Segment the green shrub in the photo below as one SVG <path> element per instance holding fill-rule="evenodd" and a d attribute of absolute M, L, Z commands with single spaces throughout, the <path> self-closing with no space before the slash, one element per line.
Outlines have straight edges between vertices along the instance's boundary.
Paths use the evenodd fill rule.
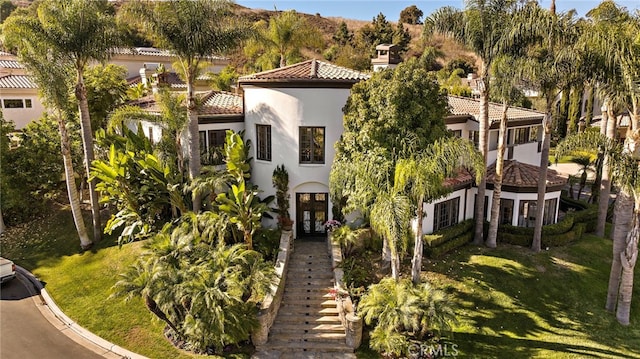
<path fill-rule="evenodd" d="M 585 232 L 587 225 L 584 223 L 577 223 L 571 230 L 564 233 L 552 235 L 542 235 L 542 247 L 548 247 L 561 246 L 580 239 Z M 529 247 L 532 243 L 533 235 L 523 235 L 498 231 L 498 241 L 502 243 L 506 243 L 521 246 Z"/>
<path fill-rule="evenodd" d="M 280 239 L 281 234 L 280 230 L 274 229 L 260 228 L 256 233 L 253 238 L 253 242 L 254 250 L 262 254 L 267 261 L 275 261 L 279 251 Z"/>
<path fill-rule="evenodd" d="M 424 236 L 423 238 L 425 247 L 436 247 L 442 244 L 460 236 L 464 234 L 473 229 L 474 223 L 473 219 L 468 219 L 453 226 Z"/>
<path fill-rule="evenodd" d="M 424 251 L 426 256 L 430 258 L 437 258 L 446 253 L 454 249 L 462 246 L 472 241 L 474 234 L 473 230 L 468 232 L 456 238 L 450 240 L 446 242 L 435 247 L 425 247 Z"/>
<path fill-rule="evenodd" d="M 582 223 L 586 224 L 585 233 L 594 232 L 597 224 L 598 210 L 597 206 L 593 205 L 588 208 L 582 211 L 578 211 L 573 214 L 575 224 L 576 223 Z"/>
<path fill-rule="evenodd" d="M 459 223 L 454 226 L 424 236 L 424 255 L 432 258 L 436 258 L 449 251 L 468 243 L 473 237 L 474 220 L 470 219 Z"/>

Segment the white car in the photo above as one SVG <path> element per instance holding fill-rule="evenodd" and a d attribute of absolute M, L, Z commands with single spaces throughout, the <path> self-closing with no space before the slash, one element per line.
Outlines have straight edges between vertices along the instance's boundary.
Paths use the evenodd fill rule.
<path fill-rule="evenodd" d="M 16 275 L 15 270 L 15 264 L 10 260 L 0 257 L 0 283 L 4 283 L 10 280 L 15 278 Z"/>

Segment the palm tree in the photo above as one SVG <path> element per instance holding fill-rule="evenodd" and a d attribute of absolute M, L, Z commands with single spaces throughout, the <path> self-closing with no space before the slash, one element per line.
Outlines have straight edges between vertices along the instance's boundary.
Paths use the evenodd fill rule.
<path fill-rule="evenodd" d="M 52 0 L 32 5 L 37 7 L 37 18 L 30 15 L 22 15 L 10 18 L 3 26 L 3 32 L 6 37 L 12 37 L 32 39 L 38 42 L 43 47 L 48 48 L 59 54 L 65 63 L 70 63 L 76 72 L 75 89 L 75 95 L 78 101 L 78 109 L 80 114 L 82 138 L 87 176 L 89 176 L 91 164 L 94 158 L 93 130 L 92 132 L 87 97 L 87 91 L 84 81 L 84 71 L 91 62 L 95 61 L 100 62 L 109 58 L 110 50 L 120 43 L 120 36 L 115 20 L 113 6 L 106 0 L 85 1 L 81 0 Z M 89 191 L 92 208 L 93 232 L 93 241 L 99 241 L 102 234 L 99 203 L 94 181 L 89 181 Z"/>
<path fill-rule="evenodd" d="M 227 0 L 169 0 L 160 2 L 144 3 L 139 1 L 128 3 L 123 13 L 138 22 L 141 21 L 146 32 L 152 35 L 158 46 L 169 49 L 179 59 L 180 71 L 185 75 L 186 85 L 186 110 L 188 122 L 188 136 L 189 176 L 192 180 L 200 175 L 200 155 L 199 132 L 197 114 L 197 104 L 194 87 L 200 63 L 206 61 L 207 57 L 225 52 L 238 46 L 239 42 L 247 36 L 247 32 L 241 20 L 231 16 L 230 9 L 231 2 Z M 197 212 L 201 206 L 201 200 L 197 197 L 193 204 L 193 210 Z"/>
<path fill-rule="evenodd" d="M 494 248 L 497 246 L 497 236 L 501 194 L 501 187 L 503 178 L 504 158 L 508 119 L 508 111 L 512 102 L 518 94 L 518 90 L 514 87 L 517 85 L 518 77 L 516 76 L 518 61 L 509 55 L 504 55 L 497 58 L 493 65 L 493 71 L 495 75 L 492 86 L 493 92 L 502 102 L 502 114 L 500 124 L 498 137 L 497 156 L 495 164 L 494 187 L 492 197 L 492 203 L 490 213 L 490 221 L 488 234 L 486 242 L 487 247 Z"/>
<path fill-rule="evenodd" d="M 490 68 L 493 62 L 503 51 L 504 36 L 511 25 L 509 13 L 514 9 L 516 1 L 510 0 L 471 0 L 466 2 L 465 10 L 460 11 L 450 7 L 445 7 L 438 10 L 425 20 L 425 35 L 440 33 L 454 38 L 474 52 L 481 62 L 480 79 L 479 148 L 482 154 L 486 166 L 488 155 L 488 140 L 489 118 L 488 108 L 490 89 Z M 483 244 L 484 208 L 484 199 L 486 191 L 486 176 L 483 175 L 478 184 L 478 190 L 475 205 L 475 218 L 476 222 L 474 240 L 474 244 Z"/>
<path fill-rule="evenodd" d="M 455 321 L 455 316 L 450 303 L 445 293 L 439 290 L 434 289 L 427 283 L 416 285 L 407 279 L 396 281 L 390 278 L 386 278 L 370 287 L 359 303 L 359 311 L 366 323 L 371 325 L 375 320 L 375 327 L 371 335 L 371 347 L 382 352 L 399 355 L 407 346 L 409 335 L 420 341 L 429 331 L 438 330 L 449 330 Z"/>
<path fill-rule="evenodd" d="M 472 142 L 464 139 L 454 138 L 445 138 L 433 143 L 422 152 L 409 159 L 400 159 L 396 165 L 394 181 L 397 188 L 406 189 L 409 193 L 416 210 L 417 227 L 414 238 L 414 250 L 412 262 L 412 280 L 415 285 L 419 283 L 422 264 L 423 242 L 423 229 L 424 206 L 425 202 L 430 202 L 448 193 L 450 189 L 443 186 L 445 178 L 457 176 L 459 171 L 463 166 L 472 169 L 477 178 L 481 177 L 486 169 L 480 155 Z"/>
<path fill-rule="evenodd" d="M 509 37 L 515 39 L 528 39 L 529 46 L 525 48 L 526 54 L 520 77 L 530 84 L 539 89 L 545 101 L 545 116 L 543 122 L 540 168 L 538 182 L 537 202 L 543 204 L 545 199 L 548 168 L 548 160 L 553 118 L 552 112 L 554 102 L 559 88 L 565 87 L 563 82 L 570 82 L 571 74 L 574 70 L 575 63 L 572 59 L 561 53 L 563 49 L 574 42 L 574 22 L 571 13 L 558 15 L 553 11 L 548 11 L 539 7 L 537 3 L 529 2 L 521 10 L 516 13 L 513 21 L 520 25 L 513 28 Z M 536 211 L 536 216 L 532 249 L 538 253 L 541 249 L 541 241 L 544 205 L 538 205 Z"/>
<path fill-rule="evenodd" d="M 580 199 L 582 192 L 586 186 L 586 184 L 588 177 L 588 172 L 593 171 L 592 166 L 595 164 L 590 155 L 582 155 L 580 156 L 572 157 L 571 162 L 580 165 L 581 167 L 579 171 L 581 172 L 580 179 L 579 187 L 576 199 Z"/>
<path fill-rule="evenodd" d="M 74 221 L 82 249 L 89 249 L 93 243 L 88 235 L 82 215 L 78 190 L 76 185 L 69 137 L 66 125 L 70 110 L 69 96 L 72 88 L 71 78 L 72 68 L 62 55 L 45 46 L 35 38 L 29 37 L 11 38 L 11 32 L 6 38 L 6 43 L 18 48 L 18 53 L 21 63 L 25 65 L 40 89 L 40 93 L 47 105 L 54 110 L 58 125 L 68 197 Z M 10 30 L 12 25 L 8 25 Z"/>
<path fill-rule="evenodd" d="M 279 67 L 286 67 L 291 58 L 300 57 L 299 51 L 301 47 L 310 47 L 319 48 L 322 44 L 322 37 L 316 29 L 294 10 L 289 10 L 271 17 L 268 22 L 264 21 L 257 22 L 254 27 L 257 33 L 257 37 L 251 40 L 245 49 L 245 53 L 261 53 L 257 62 L 262 64 L 262 70 L 267 70 L 272 68 L 271 60 L 275 57 L 279 59 Z"/>

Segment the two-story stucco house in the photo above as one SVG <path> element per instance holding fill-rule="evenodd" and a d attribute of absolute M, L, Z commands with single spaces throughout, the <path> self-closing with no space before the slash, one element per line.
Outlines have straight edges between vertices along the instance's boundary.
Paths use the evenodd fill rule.
<path fill-rule="evenodd" d="M 0 55 L 0 103 L 4 119 L 8 121 L 13 121 L 17 130 L 23 129 L 28 123 L 41 117 L 45 110 L 45 108 L 38 94 L 38 87 L 29 75 L 25 71 L 24 67 L 19 63 L 14 55 L 2 52 Z"/>
<path fill-rule="evenodd" d="M 224 144 L 224 130 L 245 130 L 245 139 L 251 141 L 252 173 L 251 181 L 263 191 L 263 196 L 276 194 L 272 184 L 272 173 L 277 166 L 283 164 L 289 173 L 290 213 L 295 222 L 294 230 L 297 237 L 325 235 L 324 223 L 332 217 L 332 204 L 329 195 L 329 175 L 335 154 L 334 145 L 343 132 L 343 108 L 354 84 L 368 79 L 370 75 L 316 60 L 309 60 L 294 65 L 241 77 L 238 82 L 242 95 L 214 91 L 204 95 L 207 100 L 199 117 L 201 148 L 210 150 Z M 543 113 L 523 108 L 510 108 L 507 115 L 509 119 L 500 215 L 500 223 L 532 227 L 535 217 Z M 476 192 L 472 176 L 462 172 L 458 177 L 449 179 L 452 191 L 449 195 L 425 206 L 424 228 L 427 233 L 450 226 L 473 217 Z M 455 135 L 477 141 L 479 125 L 479 100 L 450 96 L 450 114 L 445 120 L 447 127 Z M 490 207 L 497 152 L 498 126 L 503 106 L 490 103 L 489 156 L 486 208 Z M 555 223 L 557 219 L 560 190 L 567 181 L 550 170 L 547 179 L 544 224 Z M 153 108 L 153 98 L 139 99 L 141 105 Z"/>

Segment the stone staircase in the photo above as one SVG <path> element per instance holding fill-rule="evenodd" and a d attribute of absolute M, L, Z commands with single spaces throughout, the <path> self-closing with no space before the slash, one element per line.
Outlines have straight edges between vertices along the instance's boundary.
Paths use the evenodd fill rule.
<path fill-rule="evenodd" d="M 345 331 L 338 316 L 337 304 L 329 292 L 333 287 L 333 273 L 326 242 L 296 240 L 295 247 L 290 259 L 283 300 L 274 323 L 269 332 L 269 338 L 266 344 L 258 349 L 252 358 L 259 359 L 317 359 L 356 358 L 354 351 L 345 345 Z"/>

